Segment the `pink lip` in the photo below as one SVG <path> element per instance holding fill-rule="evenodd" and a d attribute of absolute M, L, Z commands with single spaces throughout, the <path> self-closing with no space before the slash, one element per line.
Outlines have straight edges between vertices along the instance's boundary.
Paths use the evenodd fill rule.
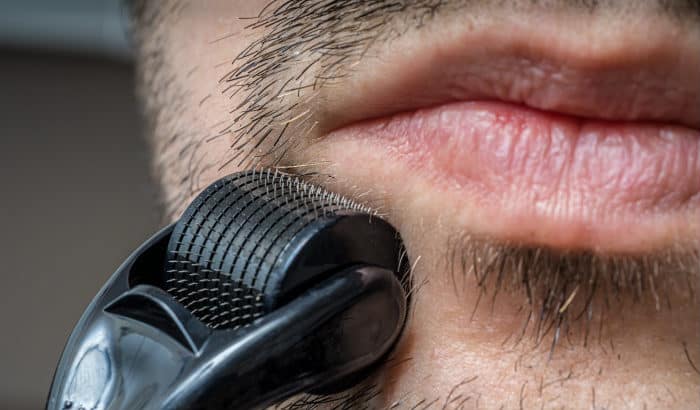
<path fill-rule="evenodd" d="M 557 246 L 587 246 L 603 233 L 633 223 L 645 223 L 658 218 L 690 214 L 700 206 L 700 131 L 678 126 L 641 123 L 590 120 L 543 112 L 508 103 L 492 102 L 460 102 L 363 122 L 332 132 L 328 137 L 368 140 L 388 150 L 392 156 L 420 174 L 432 176 L 438 185 L 462 194 L 507 224 L 508 235 L 515 239 L 537 232 L 545 241 Z"/>
<path fill-rule="evenodd" d="M 375 51 L 350 70 L 343 87 L 333 86 L 321 91 L 319 101 L 323 101 L 319 128 L 328 131 L 360 121 L 458 101 L 496 100 L 578 117 L 619 121 L 652 121 L 700 129 L 700 38 L 696 30 L 683 33 L 671 24 L 645 19 L 635 24 L 607 24 L 598 20 L 596 27 L 584 26 L 568 30 L 562 28 L 580 24 L 580 19 L 563 20 L 561 16 L 538 15 L 536 26 L 529 23 L 529 19 L 481 19 L 473 26 L 457 18 L 416 36 L 407 35 Z"/>
<path fill-rule="evenodd" d="M 700 227 L 700 42 L 697 29 L 684 31 L 665 20 L 645 16 L 634 24 L 610 24 L 604 18 L 583 26 L 577 16 L 538 15 L 536 20 L 512 18 L 506 13 L 500 18 L 479 18 L 471 25 L 456 17 L 414 35 L 410 33 L 377 48 L 350 70 L 341 87 L 323 87 L 319 92 L 318 128 L 337 171 L 380 191 L 389 191 L 392 201 L 429 203 L 423 211 L 433 212 L 432 206 L 441 209 L 433 215 L 459 223 L 467 232 L 558 247 L 634 252 L 696 237 Z M 408 188 L 382 185 L 384 180 L 402 180 Z M 356 170 L 357 157 L 364 158 L 366 166 Z"/>

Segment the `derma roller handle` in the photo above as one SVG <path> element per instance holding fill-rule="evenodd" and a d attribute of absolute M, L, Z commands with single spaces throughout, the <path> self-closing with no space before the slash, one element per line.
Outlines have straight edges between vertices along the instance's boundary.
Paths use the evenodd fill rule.
<path fill-rule="evenodd" d="M 128 258 L 91 303 L 71 335 L 57 369 L 46 406 L 51 409 L 212 408 L 257 408 L 273 404 L 300 392 L 318 391 L 333 392 L 352 386 L 379 365 L 397 342 L 407 316 L 405 251 L 394 228 L 359 205 L 289 176 L 273 172 L 250 171 L 229 176 L 209 186 L 188 208 L 179 221 L 156 234 Z"/>

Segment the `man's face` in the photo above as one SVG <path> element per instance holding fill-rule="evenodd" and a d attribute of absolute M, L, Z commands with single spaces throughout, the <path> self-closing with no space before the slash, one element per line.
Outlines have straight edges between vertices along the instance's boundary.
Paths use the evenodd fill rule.
<path fill-rule="evenodd" d="M 140 72 L 165 205 L 173 219 L 204 186 L 224 175 L 253 166 L 277 167 L 373 206 L 402 232 L 413 267 L 413 308 L 405 336 L 385 368 L 353 391 L 334 397 L 296 403 L 327 402 L 329 407 L 468 409 L 475 408 L 700 408 L 700 257 L 700 3 L 696 0 L 613 1 L 555 0 L 470 1 L 466 0 L 210 0 L 161 2 L 136 7 Z"/>

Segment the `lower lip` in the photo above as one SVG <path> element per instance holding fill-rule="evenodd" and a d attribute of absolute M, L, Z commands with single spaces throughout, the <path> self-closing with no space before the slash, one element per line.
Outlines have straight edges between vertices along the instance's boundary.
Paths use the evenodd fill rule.
<path fill-rule="evenodd" d="M 687 219 L 689 215 L 697 218 L 700 201 L 700 131 L 677 126 L 649 123 L 596 121 L 543 112 L 511 104 L 492 102 L 460 102 L 355 124 L 333 132 L 328 138 L 370 139 L 390 152 L 391 156 L 448 191 L 450 198 L 465 198 L 488 215 L 498 217 L 506 227 L 500 234 L 516 240 L 526 239 L 564 247 L 589 247 L 601 243 L 600 236 L 615 235 L 615 230 L 629 226 L 651 225 L 663 218 Z"/>

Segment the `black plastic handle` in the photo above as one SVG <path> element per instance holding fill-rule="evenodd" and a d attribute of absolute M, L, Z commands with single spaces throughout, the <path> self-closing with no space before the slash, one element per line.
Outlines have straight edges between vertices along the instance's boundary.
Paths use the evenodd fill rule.
<path fill-rule="evenodd" d="M 215 330 L 207 327 L 166 292 L 150 284 L 130 285 L 130 280 L 148 271 L 148 260 L 158 260 L 173 227 L 168 227 L 146 242 L 122 265 L 89 306 L 68 341 L 55 375 L 47 403 L 47 409 L 112 409 L 257 408 L 278 402 L 297 393 L 321 390 L 331 391 L 343 389 L 376 367 L 398 339 L 406 317 L 405 291 L 393 271 L 372 266 L 359 266 L 335 273 L 285 305 L 241 329 Z"/>
<path fill-rule="evenodd" d="M 387 353 L 398 338 L 402 328 L 406 312 L 404 291 L 393 272 L 379 268 L 366 266 L 339 273 L 324 281 L 281 309 L 272 313 L 239 332 L 235 342 L 231 342 L 231 332 L 216 332 L 209 341 L 204 353 L 197 365 L 164 402 L 164 408 L 173 409 L 214 408 L 250 409 L 264 407 L 301 392 L 317 389 L 331 390 L 343 388 L 363 375 Z"/>

